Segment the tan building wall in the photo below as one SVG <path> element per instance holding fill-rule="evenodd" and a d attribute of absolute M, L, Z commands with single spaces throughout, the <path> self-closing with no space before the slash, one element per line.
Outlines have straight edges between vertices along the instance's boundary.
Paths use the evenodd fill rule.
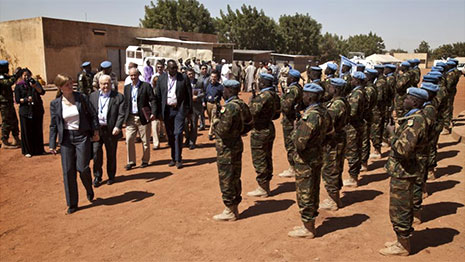
<path fill-rule="evenodd" d="M 420 62 L 419 67 L 423 69 L 429 67 L 428 62 L 428 54 L 426 53 L 394 53 L 391 55 L 398 59 L 403 61 L 416 58 L 420 60 Z"/>

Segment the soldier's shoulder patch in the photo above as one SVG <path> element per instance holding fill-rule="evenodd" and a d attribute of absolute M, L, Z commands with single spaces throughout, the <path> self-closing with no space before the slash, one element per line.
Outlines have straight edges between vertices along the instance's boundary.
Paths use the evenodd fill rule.
<path fill-rule="evenodd" d="M 220 111 L 220 113 L 224 113 L 226 110 L 225 106 L 224 108 L 223 106 Z"/>
<path fill-rule="evenodd" d="M 407 123 L 408 126 L 410 127 L 414 125 L 414 119 L 409 119 Z"/>
<path fill-rule="evenodd" d="M 290 93 L 291 90 L 288 88 L 286 91 L 286 93 Z"/>

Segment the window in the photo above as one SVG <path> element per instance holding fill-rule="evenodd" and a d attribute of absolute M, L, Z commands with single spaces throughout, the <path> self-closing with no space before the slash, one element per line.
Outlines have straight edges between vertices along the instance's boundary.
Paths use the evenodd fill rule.
<path fill-rule="evenodd" d="M 127 51 L 127 55 L 126 53 L 127 58 L 134 58 L 135 56 L 135 52 L 133 51 Z"/>
<path fill-rule="evenodd" d="M 142 59 L 142 52 L 141 51 L 137 51 L 136 54 L 136 58 L 141 59 Z"/>

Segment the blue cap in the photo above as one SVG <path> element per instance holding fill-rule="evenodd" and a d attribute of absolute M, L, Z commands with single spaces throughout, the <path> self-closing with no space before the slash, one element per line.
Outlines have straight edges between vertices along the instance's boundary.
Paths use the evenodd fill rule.
<path fill-rule="evenodd" d="M 457 64 L 453 61 L 449 60 L 445 63 L 450 66 L 454 66 Z"/>
<path fill-rule="evenodd" d="M 407 88 L 407 94 L 410 95 L 411 95 L 424 100 L 428 100 L 429 96 L 429 94 L 423 89 L 415 87 L 409 87 L 411 88 Z"/>
<path fill-rule="evenodd" d="M 409 62 L 405 61 L 401 63 L 401 67 L 402 66 L 410 67 L 411 66 Z"/>
<path fill-rule="evenodd" d="M 428 75 L 423 76 L 423 82 L 425 82 L 438 83 L 439 81 L 439 76 L 432 75 L 426 74 Z"/>
<path fill-rule="evenodd" d="M 90 65 L 91 63 L 88 61 L 86 61 L 82 63 L 81 67 L 85 67 Z"/>
<path fill-rule="evenodd" d="M 260 77 L 267 80 L 273 81 L 274 79 L 274 77 L 270 74 L 266 73 L 262 73 L 261 75 L 260 73 Z"/>
<path fill-rule="evenodd" d="M 381 65 L 383 64 L 379 65 L 374 65 L 374 68 L 377 69 L 384 69 L 385 67 L 385 65 Z"/>
<path fill-rule="evenodd" d="M 433 66 L 431 69 L 431 71 L 436 71 L 443 72 L 444 70 L 444 68 L 439 66 Z"/>
<path fill-rule="evenodd" d="M 223 82 L 223 86 L 227 88 L 236 88 L 240 87 L 240 82 L 239 82 L 236 80 L 227 80 Z"/>
<path fill-rule="evenodd" d="M 303 90 L 305 92 L 319 93 L 324 92 L 324 90 L 320 85 L 313 83 L 308 83 L 304 85 Z"/>
<path fill-rule="evenodd" d="M 442 62 L 438 62 L 437 64 L 436 62 L 436 66 L 442 67 L 446 67 L 447 66 L 446 63 Z"/>
<path fill-rule="evenodd" d="M 336 64 L 332 63 L 328 63 L 327 66 L 329 68 L 332 70 L 336 71 L 338 66 Z"/>
<path fill-rule="evenodd" d="M 311 66 L 310 69 L 314 71 L 323 71 L 321 70 L 323 69 L 318 66 Z"/>
<path fill-rule="evenodd" d="M 344 86 L 345 86 L 347 82 L 344 79 L 340 78 L 331 78 L 330 81 L 331 85 L 339 87 Z"/>
<path fill-rule="evenodd" d="M 0 60 L 0 66 L 5 66 L 9 64 L 10 63 L 6 60 Z"/>
<path fill-rule="evenodd" d="M 343 64 L 343 66 L 349 66 L 347 67 L 352 68 L 352 64 L 346 61 L 344 61 Z"/>
<path fill-rule="evenodd" d="M 355 65 L 357 66 L 355 67 L 361 67 L 365 68 L 366 66 L 363 64 L 359 63 Z"/>
<path fill-rule="evenodd" d="M 395 70 L 397 67 L 396 65 L 392 64 L 386 64 L 385 67 L 388 68 Z"/>
<path fill-rule="evenodd" d="M 296 78 L 300 78 L 301 75 L 299 71 L 294 69 L 292 69 L 289 71 L 289 75 Z"/>
<path fill-rule="evenodd" d="M 422 82 L 421 84 L 421 88 L 435 93 L 439 91 L 439 86 L 430 82 Z"/>
<path fill-rule="evenodd" d="M 105 68 L 110 68 L 112 65 L 113 64 L 109 61 L 103 61 L 100 65 L 102 68 L 107 69 Z"/>
<path fill-rule="evenodd" d="M 353 77 L 360 80 L 364 80 L 366 79 L 366 75 L 362 72 L 358 71 L 354 73 Z"/>
<path fill-rule="evenodd" d="M 365 68 L 365 72 L 372 74 L 374 74 L 378 75 L 378 71 L 374 69 L 367 68 L 366 70 Z"/>

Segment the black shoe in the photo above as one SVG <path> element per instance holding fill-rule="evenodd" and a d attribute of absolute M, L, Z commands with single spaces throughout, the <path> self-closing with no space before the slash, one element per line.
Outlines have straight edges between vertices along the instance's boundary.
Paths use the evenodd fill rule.
<path fill-rule="evenodd" d="M 193 144 L 192 143 L 189 147 L 190 151 L 191 150 L 195 149 L 195 145 Z"/>
<path fill-rule="evenodd" d="M 143 161 L 140 167 L 141 168 L 145 168 L 149 166 L 148 163 L 144 162 Z"/>
<path fill-rule="evenodd" d="M 213 136 L 214 135 L 208 135 L 209 140 L 212 141 L 214 139 Z"/>
<path fill-rule="evenodd" d="M 129 163 L 131 164 L 127 164 L 125 167 L 126 170 L 128 171 L 132 169 L 132 168 L 136 166 L 136 164 L 134 163 Z"/>
<path fill-rule="evenodd" d="M 114 179 L 108 179 L 107 181 L 107 185 L 110 185 L 114 183 Z"/>
<path fill-rule="evenodd" d="M 175 164 L 175 161 L 171 160 L 168 165 L 170 167 L 175 166 L 176 162 Z"/>
<path fill-rule="evenodd" d="M 87 197 L 88 201 L 92 202 L 94 198 L 94 193 L 93 192 L 89 194 L 88 192 Z"/>
<path fill-rule="evenodd" d="M 181 161 L 177 161 L 176 163 L 176 167 L 177 169 L 181 169 L 183 166 L 182 162 Z"/>
<path fill-rule="evenodd" d="M 199 131 L 202 131 L 206 129 L 204 128 L 206 127 L 202 126 L 200 128 L 199 126 Z"/>
<path fill-rule="evenodd" d="M 71 206 L 73 207 L 69 207 L 67 211 L 67 214 L 71 214 L 77 211 L 78 209 L 78 207 L 76 206 Z"/>
<path fill-rule="evenodd" d="M 95 177 L 93 181 L 93 186 L 96 188 L 100 186 L 101 180 L 99 178 Z"/>

